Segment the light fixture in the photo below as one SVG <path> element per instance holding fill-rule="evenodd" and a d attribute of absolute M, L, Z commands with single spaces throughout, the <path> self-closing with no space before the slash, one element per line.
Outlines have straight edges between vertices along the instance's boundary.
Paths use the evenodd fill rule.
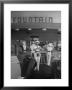
<path fill-rule="evenodd" d="M 16 31 L 19 31 L 21 29 L 17 28 L 16 27 Z"/>
<path fill-rule="evenodd" d="M 44 31 L 48 30 L 46 28 L 42 28 L 43 32 Z"/>
<path fill-rule="evenodd" d="M 33 30 L 30 28 L 28 28 L 28 30 Z"/>

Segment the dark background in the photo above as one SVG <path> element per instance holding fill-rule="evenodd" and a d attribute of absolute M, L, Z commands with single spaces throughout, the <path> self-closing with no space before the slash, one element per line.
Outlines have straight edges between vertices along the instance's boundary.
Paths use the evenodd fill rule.
<path fill-rule="evenodd" d="M 15 89 L 20 90 L 27 90 L 32 89 L 30 90 L 34 89 L 32 90 L 36 89 L 40 89 L 39 90 L 43 88 L 27 88 L 29 87 L 25 88 L 12 88 L 14 87 L 8 88 L 10 87 L 6 88 L 3 88 L 2 89 L 3 85 L 3 43 L 4 45 L 3 40 L 3 8 L 2 3 L 4 2 L 6 2 L 9 3 L 7 2 L 12 3 L 10 2 L 15 3 L 20 3 L 18 2 L 23 3 L 23 2 L 26 3 L 24 2 L 29 3 L 70 3 L 70 7 L 69 12 L 70 10 L 69 15 L 69 21 L 70 19 L 69 24 L 69 43 L 70 51 L 72 48 L 71 49 L 72 44 L 71 43 L 72 39 L 71 41 L 72 36 L 71 38 L 72 32 L 72 24 L 71 26 L 72 22 L 72 0 L 0 0 L 0 88 L 3 90 L 17 90 Z M 70 56 L 72 54 L 69 54 L 69 58 Z M 71 73 L 70 75 L 72 76 Z M 71 82 L 71 78 L 70 81 Z M 45 89 L 44 87 L 43 89 Z M 70 61 L 69 60 L 69 62 L 70 62 Z M 72 83 L 70 83 L 70 84 L 71 84 Z"/>
<path fill-rule="evenodd" d="M 14 31 L 13 29 L 11 36 L 13 37 L 10 39 L 15 40 L 28 40 L 26 41 L 30 40 L 30 36 L 39 36 L 39 39 L 43 41 L 47 41 L 47 40 L 51 42 L 54 41 L 58 41 L 56 40 L 60 39 L 60 35 L 58 33 L 57 35 L 57 30 L 52 29 L 54 30 L 50 29 L 46 31 L 42 31 L 41 29 L 39 30 L 40 29 L 35 29 L 27 32 L 24 31 L 26 30 Z"/>

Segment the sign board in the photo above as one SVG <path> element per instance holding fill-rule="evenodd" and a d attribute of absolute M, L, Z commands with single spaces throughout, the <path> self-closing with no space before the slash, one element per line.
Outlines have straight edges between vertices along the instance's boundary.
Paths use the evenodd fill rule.
<path fill-rule="evenodd" d="M 22 16 L 16 17 L 17 16 L 10 18 L 12 19 L 11 22 L 12 23 L 20 24 L 25 23 L 53 23 L 53 18 L 51 17 L 20 17 Z"/>

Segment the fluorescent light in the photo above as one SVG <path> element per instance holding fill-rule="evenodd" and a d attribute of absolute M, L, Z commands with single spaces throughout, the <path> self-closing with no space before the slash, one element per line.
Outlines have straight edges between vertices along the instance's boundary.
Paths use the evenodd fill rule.
<path fill-rule="evenodd" d="M 33 30 L 30 28 L 28 28 L 28 30 Z"/>
<path fill-rule="evenodd" d="M 44 28 L 41 30 L 45 31 L 48 29 Z"/>
<path fill-rule="evenodd" d="M 21 29 L 17 28 L 16 31 L 19 31 Z"/>

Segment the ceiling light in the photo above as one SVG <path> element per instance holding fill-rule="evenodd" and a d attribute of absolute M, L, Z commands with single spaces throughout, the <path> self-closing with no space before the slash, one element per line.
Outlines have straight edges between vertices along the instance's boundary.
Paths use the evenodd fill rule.
<path fill-rule="evenodd" d="M 41 30 L 45 31 L 48 29 L 44 28 Z"/>
<path fill-rule="evenodd" d="M 28 30 L 33 30 L 30 28 L 28 28 Z"/>
<path fill-rule="evenodd" d="M 21 29 L 17 28 L 16 31 L 19 31 Z"/>

